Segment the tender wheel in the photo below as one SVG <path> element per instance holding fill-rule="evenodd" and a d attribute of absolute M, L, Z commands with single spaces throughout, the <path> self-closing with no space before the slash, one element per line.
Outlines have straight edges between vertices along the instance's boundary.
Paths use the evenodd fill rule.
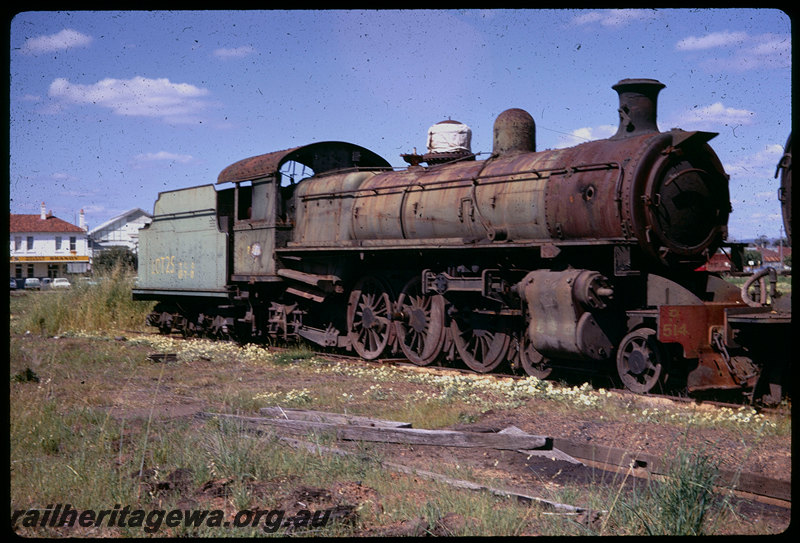
<path fill-rule="evenodd" d="M 390 342 L 393 335 L 393 328 L 391 324 L 391 299 L 389 291 L 384 282 L 377 278 L 367 276 L 359 280 L 351 292 L 347 309 L 347 324 L 349 338 L 354 349 L 363 359 L 370 360 L 379 357 Z"/>
<path fill-rule="evenodd" d="M 520 363 L 526 374 L 543 380 L 549 377 L 553 369 L 550 361 L 534 348 L 529 339 L 527 334 L 527 330 L 524 330 L 520 346 Z"/>
<path fill-rule="evenodd" d="M 211 326 L 210 333 L 211 337 L 220 340 L 229 340 L 232 338 L 231 331 L 228 325 L 228 319 L 221 315 L 214 315 L 211 321 Z"/>
<path fill-rule="evenodd" d="M 629 333 L 622 339 L 617 352 L 616 360 L 618 374 L 626 388 L 637 393 L 646 393 L 653 389 L 657 384 L 662 385 L 666 381 L 667 373 L 666 368 L 668 356 L 665 349 L 656 339 L 656 332 L 649 328 L 640 328 Z"/>
<path fill-rule="evenodd" d="M 162 312 L 158 321 L 158 326 L 160 334 L 165 335 L 170 334 L 172 329 L 173 323 L 173 317 L 171 313 L 166 312 Z"/>
<path fill-rule="evenodd" d="M 510 336 L 502 332 L 494 332 L 487 329 L 486 323 L 481 322 L 481 318 L 470 318 L 464 319 L 454 318 L 451 322 L 450 328 L 455 346 L 462 361 L 471 369 L 479 373 L 485 373 L 494 370 L 505 358 L 510 342 Z"/>
<path fill-rule="evenodd" d="M 423 294 L 421 290 L 421 279 L 417 277 L 408 282 L 401 291 L 397 301 L 395 319 L 395 330 L 402 353 L 413 363 L 419 365 L 428 365 L 434 362 L 440 355 L 443 349 L 445 336 L 444 315 L 445 303 L 442 296 Z"/>
<path fill-rule="evenodd" d="M 185 319 L 184 327 L 182 325 L 181 332 L 184 338 L 189 338 L 197 336 L 199 332 L 196 322 L 196 318 L 189 317 Z"/>

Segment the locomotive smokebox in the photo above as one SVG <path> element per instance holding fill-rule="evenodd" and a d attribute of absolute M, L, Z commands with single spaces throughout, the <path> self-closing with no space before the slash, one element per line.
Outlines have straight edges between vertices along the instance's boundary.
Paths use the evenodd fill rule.
<path fill-rule="evenodd" d="M 657 95 L 666 86 L 655 79 L 624 79 L 611 87 L 619 94 L 619 116 L 620 122 L 617 133 L 609 139 L 613 140 L 625 138 L 651 132 L 658 132 L 657 121 Z"/>
<path fill-rule="evenodd" d="M 512 108 L 501 113 L 497 118 L 494 125 L 493 155 L 499 155 L 522 152 L 535 152 L 535 123 L 531 115 L 522 109 Z"/>

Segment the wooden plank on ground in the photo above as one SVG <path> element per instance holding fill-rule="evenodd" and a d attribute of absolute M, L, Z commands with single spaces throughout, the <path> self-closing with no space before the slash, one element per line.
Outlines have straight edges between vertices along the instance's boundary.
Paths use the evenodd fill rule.
<path fill-rule="evenodd" d="M 378 427 L 411 428 L 411 423 L 386 420 L 360 416 L 301 409 L 284 408 L 276 406 L 262 408 L 258 411 L 267 417 L 289 420 L 302 420 L 325 423 L 344 425 L 352 425 L 370 427 Z"/>
<path fill-rule="evenodd" d="M 559 460 L 579 465 L 585 465 L 575 458 L 554 447 L 548 450 L 532 450 L 520 449 L 517 451 L 528 456 L 528 458 L 533 457 L 546 458 L 554 461 Z M 518 435 L 530 435 L 519 428 L 513 425 L 500 430 L 499 434 Z"/>
<path fill-rule="evenodd" d="M 303 435 L 313 432 L 333 433 L 337 439 L 345 440 L 457 447 L 479 447 L 506 450 L 533 449 L 552 449 L 552 438 L 542 436 L 474 433 L 449 430 L 436 430 L 405 428 L 367 427 L 348 425 L 342 425 L 311 421 L 258 417 L 248 417 L 235 415 L 214 413 L 202 413 L 199 415 L 209 419 L 215 417 L 237 421 L 249 425 L 274 427 L 290 433 Z"/>
<path fill-rule="evenodd" d="M 579 459 L 598 462 L 626 468 L 631 466 L 647 470 L 650 474 L 669 475 L 670 465 L 658 457 L 646 453 L 629 451 L 625 449 L 583 443 L 557 438 L 553 440 L 553 447 L 563 451 Z M 718 473 L 719 477 L 717 485 L 729 488 L 767 497 L 791 502 L 791 481 L 778 480 L 752 473 L 726 469 L 720 469 Z"/>

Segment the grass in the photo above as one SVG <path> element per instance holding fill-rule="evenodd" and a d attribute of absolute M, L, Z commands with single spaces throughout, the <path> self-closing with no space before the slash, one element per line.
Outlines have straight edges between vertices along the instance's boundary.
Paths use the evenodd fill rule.
<path fill-rule="evenodd" d="M 574 523 L 563 518 L 553 519 L 554 524 L 560 524 L 559 535 L 589 535 L 670 536 L 709 535 L 727 533 L 721 527 L 726 523 L 737 526 L 745 523 L 744 519 L 738 517 L 731 504 L 730 495 L 719 495 L 715 489 L 719 466 L 712 458 L 688 444 L 683 443 L 670 457 L 672 467 L 666 476 L 639 479 L 631 475 L 631 471 L 619 474 L 613 482 L 595 486 L 593 491 L 587 497 L 586 506 L 608 511 L 589 526 Z M 560 491 L 554 496 L 562 500 L 574 500 L 576 495 L 581 495 L 580 491 L 573 488 L 567 488 Z M 741 527 L 732 533 L 751 533 L 747 527 Z"/>
<path fill-rule="evenodd" d="M 656 409 L 638 400 L 622 400 L 606 391 L 530 379 L 517 381 L 422 373 L 369 364 L 341 364 L 318 357 L 307 346 L 284 350 L 203 340 L 177 341 L 167 337 L 126 334 L 127 340 L 118 339 L 120 329 L 133 330 L 150 308 L 124 301 L 129 278 L 117 275 L 118 286 L 97 284 L 98 291 L 42 292 L 12 297 L 9 378 L 10 498 L 12 511 L 68 503 L 82 509 L 107 509 L 118 503 L 148 510 L 174 508 L 188 500 L 196 500 L 195 508 L 220 508 L 228 515 L 250 507 L 279 507 L 290 491 L 302 485 L 330 488 L 347 481 L 375 492 L 369 500 L 350 499 L 359 507 L 356 525 L 336 523 L 315 530 L 312 535 L 351 536 L 422 516 L 430 526 L 449 512 L 465 520 L 454 535 L 618 535 L 708 533 L 742 533 L 752 529 L 725 504 L 709 499 L 708 489 L 714 482 L 716 464 L 683 443 L 673 451 L 680 462 L 670 478 L 629 489 L 624 475 L 612 484 L 553 488 L 545 498 L 610 511 L 600 522 L 588 524 L 484 493 L 461 490 L 408 475 L 394 474 L 381 467 L 382 455 L 371 445 L 361 444 L 358 457 L 341 457 L 294 449 L 271 436 L 255 436 L 231 421 L 212 419 L 202 422 L 183 416 L 163 416 L 165 411 L 199 401 L 207 411 L 251 414 L 268 405 L 328 410 L 411 422 L 416 428 L 436 428 L 480 420 L 484 413 L 533 408 L 594 420 L 625 421 L 694 430 L 706 428 L 733 433 L 748 448 L 767 436 L 790 438 L 790 419 L 732 410 L 707 412 L 688 406 Z M 194 529 L 162 526 L 154 535 L 139 527 L 70 529 L 21 527 L 17 532 L 30 536 L 264 536 L 264 531 L 256 527 L 227 530 L 205 526 Z M 470 467 L 448 472 L 445 465 L 431 469 L 485 484 L 496 483 Z M 190 475 L 184 488 L 161 489 L 181 470 Z M 153 352 L 176 353 L 176 363 L 154 363 L 146 357 Z M 62 317 L 58 311 L 66 304 L 83 309 Z M 321 445 L 336 446 L 327 436 L 308 436 Z M 102 325 L 92 329 L 94 315 L 106 312 Z M 219 490 L 219 495 L 197 493 L 206 485 Z"/>
<path fill-rule="evenodd" d="M 106 274 L 96 277 L 95 285 L 84 282 L 77 282 L 68 290 L 54 290 L 26 293 L 11 298 L 13 315 L 15 306 L 25 304 L 25 310 L 18 313 L 18 317 L 11 322 L 11 329 L 43 335 L 56 335 L 69 331 L 89 330 L 96 331 L 123 330 L 143 330 L 145 326 L 145 317 L 154 306 L 154 302 L 135 301 L 131 300 L 131 291 L 136 277 L 122 268 L 115 268 Z"/>
<path fill-rule="evenodd" d="M 792 289 L 792 281 L 791 276 L 778 275 L 776 285 L 776 289 L 780 296 L 784 296 L 791 297 Z M 725 279 L 740 288 L 742 287 L 749 278 L 749 276 L 726 276 Z M 766 282 L 768 290 L 769 286 L 768 276 L 764 278 Z"/>

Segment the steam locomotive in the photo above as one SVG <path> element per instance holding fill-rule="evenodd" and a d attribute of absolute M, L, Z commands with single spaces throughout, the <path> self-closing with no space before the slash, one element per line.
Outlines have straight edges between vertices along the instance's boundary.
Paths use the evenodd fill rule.
<path fill-rule="evenodd" d="M 789 319 L 751 319 L 749 315 L 772 310 L 745 304 L 739 288 L 706 271 L 697 270 L 725 243 L 730 206 L 727 174 L 708 142 L 716 133 L 675 129 L 661 133 L 656 124 L 657 95 L 665 85 L 653 79 L 624 79 L 612 87 L 619 95 L 619 128 L 612 137 L 567 148 L 537 151 L 534 119 L 524 109 L 508 109 L 495 118 L 492 155 L 482 161 L 470 150 L 470 128 L 451 120 L 430 127 L 427 153 L 402 155 L 408 166 L 397 170 L 375 152 L 349 142 L 325 141 L 244 159 L 223 169 L 216 183 L 159 193 L 152 223 L 139 232 L 139 274 L 133 297 L 158 302 L 147 322 L 163 331 L 214 337 L 304 339 L 322 346 L 351 350 L 366 360 L 400 355 L 419 365 L 459 361 L 475 372 L 501 371 L 501 366 L 546 379 L 556 367 L 613 372 L 628 389 L 642 393 L 663 387 L 671 376 L 693 392 L 720 388 L 775 399 L 786 392 L 781 388 L 789 350 L 774 346 L 788 340 Z"/>

